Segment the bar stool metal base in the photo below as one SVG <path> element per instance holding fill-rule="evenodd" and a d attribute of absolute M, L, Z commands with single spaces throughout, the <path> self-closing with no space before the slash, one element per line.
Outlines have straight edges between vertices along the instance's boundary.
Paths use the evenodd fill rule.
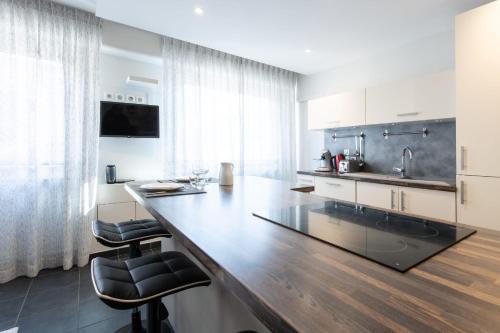
<path fill-rule="evenodd" d="M 131 314 L 131 324 L 130 324 L 126 326 L 130 326 L 131 331 L 118 332 L 121 333 L 129 332 L 134 333 L 140 333 L 147 332 L 142 328 L 146 326 L 141 324 L 141 314 L 138 308 L 134 308 L 134 309 Z M 141 257 L 142 255 L 140 248 L 140 242 L 136 241 L 138 242 L 133 242 L 129 244 L 129 258 L 134 258 Z M 122 327 L 125 328 L 127 327 Z"/>
<path fill-rule="evenodd" d="M 132 319 L 131 323 L 127 325 L 122 327 L 113 333 L 174 333 L 171 328 L 171 327 L 166 321 L 169 314 L 167 309 L 160 299 L 147 303 L 147 320 L 141 320 L 141 313 L 136 307 L 132 313 Z"/>
<path fill-rule="evenodd" d="M 140 248 L 140 243 L 138 240 L 137 242 L 133 242 L 129 244 L 129 258 L 135 258 L 143 256 Z"/>
<path fill-rule="evenodd" d="M 147 333 L 171 333 L 170 327 L 165 321 L 168 317 L 169 313 L 165 306 L 161 301 L 161 299 L 157 299 L 147 304 Z"/>
<path fill-rule="evenodd" d="M 132 324 L 128 324 L 113 332 L 116 333 L 147 333 L 146 329 L 142 328 L 142 330 L 137 331 L 132 328 Z M 147 325 L 146 322 L 147 321 L 143 321 L 144 326 Z"/>
<path fill-rule="evenodd" d="M 149 333 L 146 329 L 142 328 L 142 330 L 140 331 L 134 331 L 132 328 L 132 324 L 129 324 L 122 327 L 114 332 L 112 333 Z M 160 331 L 157 333 L 173 333 L 175 332 L 171 330 L 170 326 L 166 321 L 162 321 L 160 324 Z M 143 327 L 148 327 L 147 326 L 147 322 L 148 321 L 144 320 L 142 321 Z"/>

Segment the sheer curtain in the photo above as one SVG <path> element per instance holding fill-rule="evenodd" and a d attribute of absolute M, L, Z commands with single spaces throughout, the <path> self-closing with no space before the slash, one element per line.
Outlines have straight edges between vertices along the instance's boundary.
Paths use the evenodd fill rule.
<path fill-rule="evenodd" d="M 90 249 L 90 220 L 94 214 L 96 187 L 98 125 L 97 90 L 97 73 L 100 44 L 100 22 L 94 15 L 42 0 L 0 0 L 0 223 L 0 284 L 20 275 L 35 276 L 41 268 L 62 266 L 67 270 L 75 264 L 83 265 L 87 262 Z"/>
<path fill-rule="evenodd" d="M 295 143 L 296 73 L 171 38 L 163 37 L 163 102 L 162 137 L 164 157 L 164 171 L 167 176 L 176 176 L 188 174 L 193 166 L 201 164 L 209 168 L 211 175 L 217 175 L 220 162 L 234 162 L 236 175 L 255 175 L 288 180 L 294 177 L 296 160 Z"/>

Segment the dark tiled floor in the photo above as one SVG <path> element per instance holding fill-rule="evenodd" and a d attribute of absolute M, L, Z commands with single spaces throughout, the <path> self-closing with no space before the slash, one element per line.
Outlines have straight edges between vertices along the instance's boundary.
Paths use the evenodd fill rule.
<path fill-rule="evenodd" d="M 20 333 L 29 333 L 33 332 L 40 333 L 48 332 L 52 333 L 77 332 L 108 333 L 130 323 L 130 311 L 126 310 L 121 311 L 112 309 L 99 300 L 94 291 L 90 275 L 90 266 L 79 268 L 74 268 L 68 271 L 57 269 L 42 270 L 36 278 L 27 278 L 21 277 L 4 284 L 0 284 L 0 331 L 18 326 Z M 126 251 L 120 251 L 113 259 L 126 259 L 128 254 Z M 143 250 L 143 255 L 159 251 L 159 247 L 156 246 L 148 250 Z M 140 310 L 145 320 L 146 309 L 144 305 Z"/>

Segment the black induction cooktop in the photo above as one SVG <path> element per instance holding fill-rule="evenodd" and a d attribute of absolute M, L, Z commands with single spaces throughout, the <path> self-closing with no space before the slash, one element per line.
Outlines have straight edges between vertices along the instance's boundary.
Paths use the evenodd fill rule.
<path fill-rule="evenodd" d="M 475 230 L 439 222 L 415 218 L 379 210 L 361 207 L 354 205 L 332 201 L 319 204 L 296 206 L 282 209 L 261 211 L 252 213 L 256 216 L 356 254 L 396 270 L 403 272 L 475 233 Z"/>

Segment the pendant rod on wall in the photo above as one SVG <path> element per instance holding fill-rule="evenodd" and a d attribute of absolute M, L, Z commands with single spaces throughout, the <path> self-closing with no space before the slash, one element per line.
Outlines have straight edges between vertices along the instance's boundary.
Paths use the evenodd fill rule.
<path fill-rule="evenodd" d="M 387 139 L 388 139 L 389 136 L 402 135 L 422 135 L 423 138 L 427 137 L 428 133 L 428 132 L 427 128 L 423 128 L 422 130 L 418 131 L 396 132 L 389 132 L 389 130 L 385 130 L 383 133 L 384 138 Z"/>
<path fill-rule="evenodd" d="M 350 138 L 354 138 L 359 137 L 364 138 L 365 136 L 365 135 L 362 131 L 360 134 L 344 135 L 337 135 L 335 132 L 332 137 L 336 142 L 337 139 Z"/>

